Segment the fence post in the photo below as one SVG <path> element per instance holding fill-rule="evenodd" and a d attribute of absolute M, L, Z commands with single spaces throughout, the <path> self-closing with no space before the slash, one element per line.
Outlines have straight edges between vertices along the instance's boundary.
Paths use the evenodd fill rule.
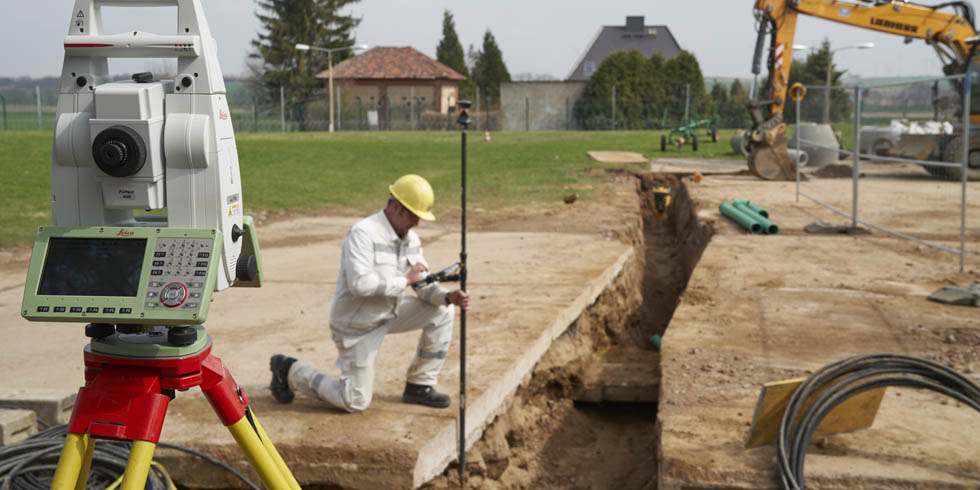
<path fill-rule="evenodd" d="M 42 119 L 41 106 L 41 102 L 40 89 L 39 85 L 36 85 L 36 100 L 37 112 L 38 130 L 43 130 Z"/>
<path fill-rule="evenodd" d="M 7 104 L 5 96 L 0 92 L 0 102 L 2 102 L 3 129 L 4 131 L 8 130 L 7 117 Z"/>
<path fill-rule="evenodd" d="M 689 124 L 690 108 L 690 85 L 689 83 L 685 85 L 685 100 L 684 123 L 685 126 Z"/>
<path fill-rule="evenodd" d="M 858 213 L 859 188 L 860 162 L 860 127 L 862 107 L 861 100 L 861 88 L 859 84 L 855 89 L 854 97 L 856 110 L 855 114 L 854 135 L 854 163 L 852 171 L 852 227 L 857 227 Z"/>
<path fill-rule="evenodd" d="M 566 130 L 570 130 L 570 97 L 566 97 L 565 103 L 566 113 Z"/>
<path fill-rule="evenodd" d="M 252 102 L 252 109 L 251 113 L 252 117 L 252 132 L 255 133 L 257 132 L 257 102 L 258 96 L 253 95 Z"/>
<path fill-rule="evenodd" d="M 527 95 L 525 98 L 525 121 L 526 131 L 530 131 L 529 110 L 529 98 Z"/>
<path fill-rule="evenodd" d="M 961 137 L 963 142 L 963 164 L 961 172 L 961 182 L 962 186 L 961 195 L 961 222 L 960 245 L 960 272 L 964 272 L 965 261 L 966 223 L 967 186 L 969 167 L 969 150 L 971 145 L 969 144 L 972 134 L 970 121 L 972 85 L 972 77 L 971 73 L 968 69 L 964 75 L 963 92 L 963 133 Z"/>
<path fill-rule="evenodd" d="M 491 105 L 492 97 L 488 95 L 487 94 L 486 101 L 487 101 L 486 106 L 485 115 L 486 113 L 486 118 L 485 129 L 489 130 L 491 125 L 490 124 L 489 115 L 490 117 Z"/>
<path fill-rule="evenodd" d="M 480 91 L 479 86 L 475 86 L 475 92 L 476 98 L 475 96 L 476 108 L 475 114 L 476 116 L 476 121 L 478 124 L 479 119 L 478 115 L 480 112 Z M 479 129 L 476 124 L 474 128 L 475 129 Z M 487 129 L 489 128 L 485 128 L 483 129 Z"/>
<path fill-rule="evenodd" d="M 365 129 L 364 118 L 363 103 L 362 96 L 357 96 L 358 106 L 358 123 L 359 129 L 363 130 Z"/>
<path fill-rule="evenodd" d="M 390 96 L 386 96 L 387 102 L 386 106 L 387 118 L 387 122 L 388 130 L 391 131 L 393 127 L 392 120 L 391 108 L 392 104 L 392 100 Z"/>
<path fill-rule="evenodd" d="M 801 134 L 799 130 L 801 122 L 801 102 L 803 97 L 797 97 L 796 103 L 795 126 L 794 130 L 796 134 L 796 146 L 797 158 L 794 166 L 796 170 L 796 202 L 799 203 L 800 191 L 800 165 L 799 165 L 801 150 L 800 146 Z"/>
<path fill-rule="evenodd" d="M 281 125 L 281 132 L 286 132 L 285 113 L 285 105 L 284 90 L 284 86 L 280 86 L 280 103 Z"/>
<path fill-rule="evenodd" d="M 410 110 L 409 115 L 410 128 L 414 131 L 416 129 L 415 124 L 415 120 L 414 116 L 415 106 L 414 86 L 410 86 L 409 107 Z"/>
<path fill-rule="evenodd" d="M 612 125 L 612 129 L 615 129 L 616 121 L 616 87 L 615 84 L 612 88 L 612 98 L 611 102 L 612 102 L 611 106 L 612 114 L 611 112 Z"/>
<path fill-rule="evenodd" d="M 337 129 L 339 132 L 342 128 L 342 119 L 341 115 L 342 115 L 341 105 L 340 90 L 340 86 L 338 85 L 335 90 L 336 90 L 337 111 L 336 117 L 337 121 Z"/>

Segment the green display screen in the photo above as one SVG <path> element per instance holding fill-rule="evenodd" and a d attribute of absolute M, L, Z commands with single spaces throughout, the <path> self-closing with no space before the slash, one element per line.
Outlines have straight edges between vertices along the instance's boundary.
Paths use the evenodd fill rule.
<path fill-rule="evenodd" d="M 52 237 L 49 242 L 37 293 L 39 295 L 66 296 L 95 296 L 134 297 L 138 294 L 147 241 L 141 238 L 124 239 L 116 238 L 86 238 Z"/>

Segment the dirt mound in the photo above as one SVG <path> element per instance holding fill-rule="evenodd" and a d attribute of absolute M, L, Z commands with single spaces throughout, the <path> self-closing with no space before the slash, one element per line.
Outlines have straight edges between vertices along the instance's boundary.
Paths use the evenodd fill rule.
<path fill-rule="evenodd" d="M 853 168 L 851 165 L 837 164 L 828 164 L 816 170 L 813 175 L 823 178 L 851 178 L 853 175 Z"/>

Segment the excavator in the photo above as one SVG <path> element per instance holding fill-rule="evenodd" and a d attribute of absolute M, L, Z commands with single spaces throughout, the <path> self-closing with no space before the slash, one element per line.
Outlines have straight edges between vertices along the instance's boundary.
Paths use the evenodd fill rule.
<path fill-rule="evenodd" d="M 748 102 L 753 128 L 747 135 L 749 148 L 748 167 L 752 173 L 766 180 L 791 180 L 795 178 L 795 168 L 787 150 L 787 129 L 783 117 L 792 58 L 792 49 L 798 16 L 805 15 L 904 37 L 907 43 L 919 38 L 934 47 L 943 65 L 945 75 L 968 73 L 976 81 L 979 70 L 973 62 L 980 39 L 975 27 L 972 4 L 965 1 L 952 1 L 930 6 L 920 5 L 904 0 L 755 0 L 755 14 L 760 19 L 752 72 L 758 76 L 766 39 L 771 33 L 768 60 L 769 79 L 759 92 L 759 99 Z M 968 175 L 969 180 L 980 180 L 980 130 L 961 130 L 952 135 L 927 136 L 906 147 L 912 150 L 903 155 L 901 141 L 890 153 L 895 156 L 907 156 L 913 153 L 931 159 L 962 163 L 963 145 L 969 144 Z M 980 90 L 971 84 L 970 127 L 980 123 Z M 936 176 L 958 180 L 962 178 L 962 168 L 924 166 L 928 171 Z"/>

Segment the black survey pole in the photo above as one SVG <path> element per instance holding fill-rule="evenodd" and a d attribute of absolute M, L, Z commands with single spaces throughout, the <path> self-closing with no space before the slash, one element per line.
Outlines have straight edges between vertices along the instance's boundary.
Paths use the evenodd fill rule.
<path fill-rule="evenodd" d="M 460 289 L 466 291 L 467 270 L 466 235 L 466 201 L 467 179 L 467 129 L 470 122 L 469 109 L 472 103 L 467 100 L 459 100 L 458 104 L 460 108 L 457 122 L 461 127 L 461 240 L 460 263 Z M 466 364 L 465 360 L 466 346 L 466 310 L 461 307 L 460 314 L 460 383 L 459 406 L 459 472 L 461 487 L 465 484 L 465 445 L 466 441 L 465 416 L 465 380 Z"/>

